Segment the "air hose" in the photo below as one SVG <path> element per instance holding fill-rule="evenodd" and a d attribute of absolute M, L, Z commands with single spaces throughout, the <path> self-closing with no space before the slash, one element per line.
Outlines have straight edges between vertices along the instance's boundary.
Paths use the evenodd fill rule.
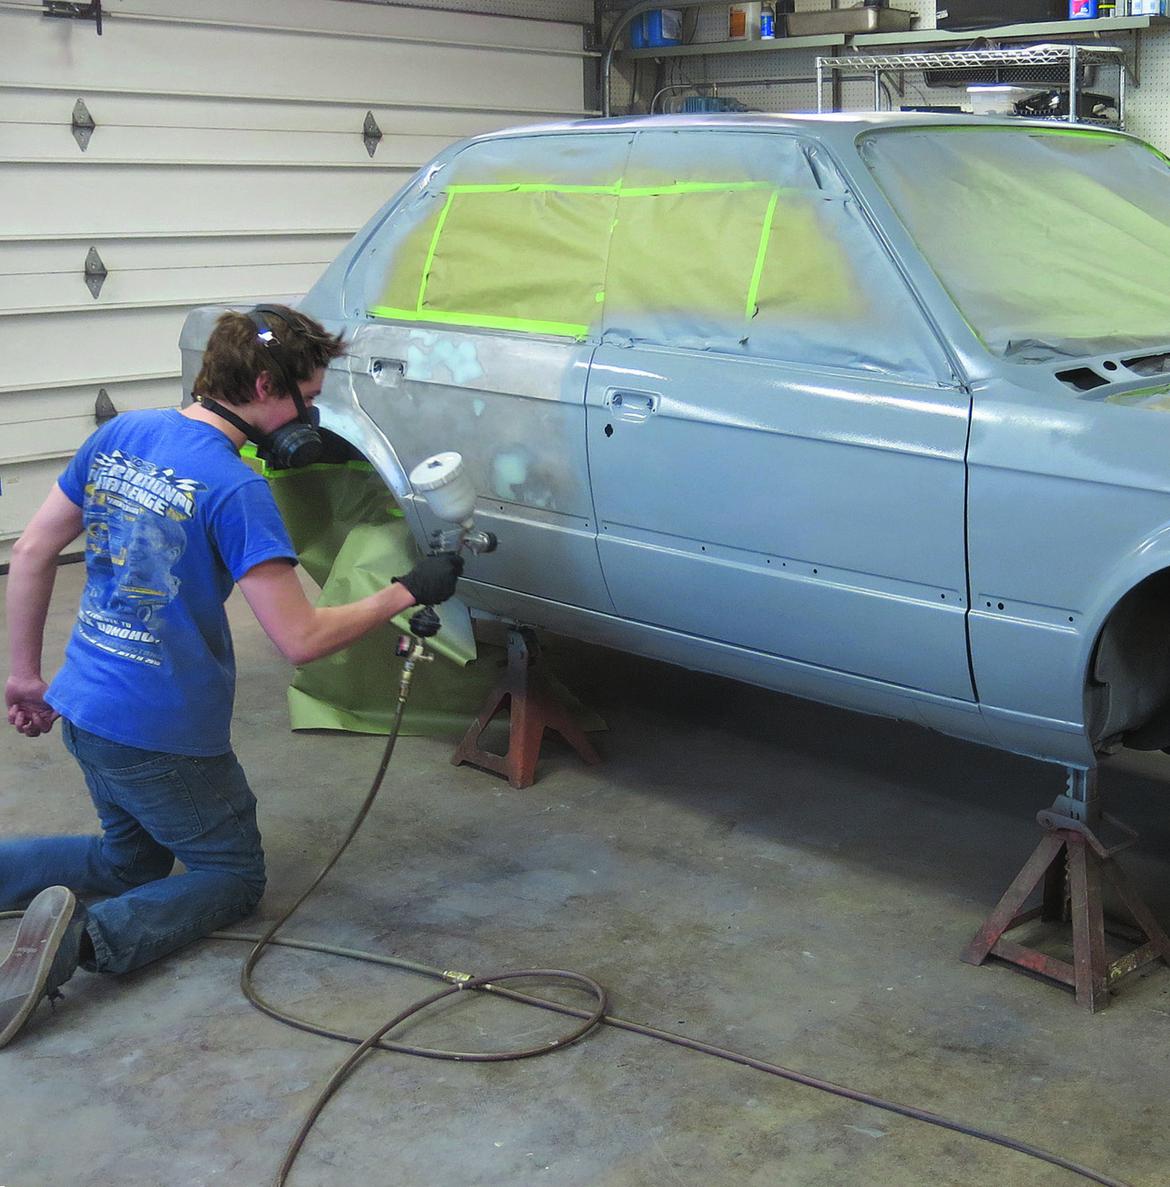
<path fill-rule="evenodd" d="M 1104 1187 L 1129 1187 L 1122 1181 L 1042 1148 L 993 1131 L 802 1073 L 769 1061 L 607 1013 L 607 993 L 595 980 L 573 971 L 556 969 L 519 969 L 479 976 L 446 970 L 402 958 L 385 956 L 308 941 L 277 939 L 276 934 L 312 894 L 337 863 L 362 826 L 380 790 L 397 741 L 415 667 L 420 660 L 428 659 L 421 638 L 414 638 L 399 652 L 405 659 L 397 704 L 389 736 L 375 778 L 342 842 L 305 891 L 261 936 L 217 931 L 210 938 L 254 943 L 241 972 L 241 990 L 255 1007 L 276 1020 L 306 1032 L 355 1045 L 355 1050 L 331 1075 L 287 1149 L 274 1183 L 283 1187 L 308 1134 L 330 1099 L 370 1051 L 378 1049 L 431 1058 L 464 1062 L 501 1062 L 547 1054 L 576 1042 L 600 1024 L 702 1053 L 813 1089 L 993 1144 L 1060 1168 Z M 263 998 L 255 988 L 252 975 L 266 948 L 273 945 L 329 954 L 402 969 L 446 982 L 446 986 L 408 1007 L 364 1039 L 290 1015 Z M 460 1052 L 407 1045 L 385 1038 L 395 1027 L 433 1004 L 468 990 L 486 993 L 577 1019 L 577 1024 L 560 1037 L 532 1047 L 508 1052 Z M 559 982 L 584 991 L 593 999 L 593 1008 L 576 1007 L 514 989 L 507 983 L 522 981 Z M 0 917 L 18 917 L 22 912 L 0 912 Z"/>
<path fill-rule="evenodd" d="M 252 974 L 266 947 L 276 942 L 275 935 L 310 896 L 337 863 L 362 826 L 378 794 L 396 744 L 416 665 L 430 657 L 425 651 L 422 631 L 433 624 L 432 634 L 438 627 L 432 611 L 430 621 L 422 611 L 411 620 L 416 636 L 403 640 L 398 647 L 404 663 L 393 721 L 379 767 L 364 800 L 339 847 L 299 898 L 258 938 L 241 971 L 241 991 L 256 1008 L 282 1023 L 318 1035 L 357 1044 L 357 1048 L 333 1074 L 289 1145 L 275 1180 L 276 1187 L 283 1186 L 306 1138 L 330 1098 L 373 1047 L 430 1058 L 466 1062 L 493 1062 L 522 1059 L 546 1054 L 577 1041 L 597 1025 L 604 1016 L 607 1003 L 605 990 L 591 978 L 568 970 L 530 969 L 504 971 L 483 977 L 415 966 L 413 970 L 436 975 L 451 984 L 406 1008 L 363 1041 L 284 1012 L 262 997 L 255 987 Z M 594 1010 L 572 1013 L 583 1020 L 562 1037 L 531 1047 L 507 1052 L 457 1052 L 385 1041 L 384 1036 L 402 1022 L 441 1000 L 469 989 L 498 989 L 503 982 L 537 978 L 543 983 L 558 981 L 584 989 L 595 999 Z M 214 938 L 235 939 L 244 938 L 232 933 L 214 933 Z M 523 1001 L 529 995 L 509 994 Z"/>

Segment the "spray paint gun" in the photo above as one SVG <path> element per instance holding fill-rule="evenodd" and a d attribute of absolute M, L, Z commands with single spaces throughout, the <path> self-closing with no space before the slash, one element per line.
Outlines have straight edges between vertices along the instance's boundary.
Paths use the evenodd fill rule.
<path fill-rule="evenodd" d="M 410 472 L 409 480 L 414 490 L 424 497 L 435 517 L 453 526 L 432 531 L 429 543 L 432 552 L 457 552 L 464 549 L 476 555 L 494 551 L 498 541 L 493 533 L 477 529 L 474 524 L 475 490 L 464 468 L 462 456 L 458 452 L 448 451 L 424 459 Z M 435 635 L 442 625 L 434 607 L 423 606 L 410 619 L 411 635 L 400 638 L 396 650 L 397 655 L 405 660 L 401 696 L 404 700 L 416 662 L 432 658 L 425 651 L 423 641 Z"/>
<path fill-rule="evenodd" d="M 423 495 L 436 518 L 455 526 L 434 531 L 429 540 L 433 552 L 454 552 L 465 549 L 476 555 L 493 552 L 497 546 L 497 539 L 493 533 L 476 529 L 474 525 L 475 492 L 459 452 L 449 451 L 431 456 L 420 463 L 410 472 L 409 479 L 414 490 Z"/>

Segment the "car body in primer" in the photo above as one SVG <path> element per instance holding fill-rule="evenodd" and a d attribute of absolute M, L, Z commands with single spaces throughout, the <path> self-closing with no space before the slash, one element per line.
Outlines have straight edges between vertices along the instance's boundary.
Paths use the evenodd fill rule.
<path fill-rule="evenodd" d="M 469 558 L 459 595 L 470 609 L 851 709 L 900 718 L 980 743 L 1082 769 L 1117 745 L 1170 747 L 1170 166 L 1152 148 L 1121 134 L 1028 121 L 928 116 L 755 116 L 603 120 L 509 131 L 456 144 L 427 166 L 358 233 L 299 306 L 351 340 L 349 353 L 330 367 L 319 403 L 323 425 L 364 454 L 395 494 L 420 545 L 438 525 L 405 477 L 421 458 L 450 448 L 462 453 L 479 493 L 479 524 L 499 535 L 497 552 Z M 191 313 L 182 340 L 187 391 L 218 307 Z"/>

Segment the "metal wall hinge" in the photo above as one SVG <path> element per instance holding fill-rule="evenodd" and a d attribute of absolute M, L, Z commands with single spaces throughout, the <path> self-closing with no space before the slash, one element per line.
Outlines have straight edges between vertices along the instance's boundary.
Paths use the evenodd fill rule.
<path fill-rule="evenodd" d="M 75 139 L 83 152 L 87 149 L 89 141 L 96 127 L 95 123 L 83 99 L 78 98 L 75 104 L 72 115 L 71 129 Z"/>
<path fill-rule="evenodd" d="M 85 260 L 84 273 L 85 281 L 92 295 L 96 299 L 99 295 L 102 287 L 108 275 L 108 272 L 96 248 L 91 246 Z"/>
<path fill-rule="evenodd" d="M 43 15 L 49 17 L 95 21 L 97 34 L 102 36 L 102 10 L 100 0 L 94 0 L 90 3 L 73 3 L 66 0 L 42 0 Z"/>
<path fill-rule="evenodd" d="M 374 156 L 383 135 L 371 111 L 367 111 L 363 128 L 363 141 L 370 157 Z"/>
<path fill-rule="evenodd" d="M 95 421 L 99 426 L 116 417 L 119 413 L 104 387 L 99 389 L 95 404 Z"/>

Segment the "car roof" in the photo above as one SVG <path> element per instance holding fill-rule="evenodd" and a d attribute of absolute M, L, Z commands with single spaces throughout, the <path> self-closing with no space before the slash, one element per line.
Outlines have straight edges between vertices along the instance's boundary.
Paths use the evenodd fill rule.
<path fill-rule="evenodd" d="M 1125 134 L 1097 125 L 1071 124 L 1061 121 L 1003 116 L 980 116 L 946 113 L 898 112 L 865 113 L 781 114 L 761 113 L 722 113 L 681 115 L 638 116 L 582 120 L 515 127 L 477 137 L 477 140 L 504 139 L 514 136 L 549 135 L 586 132 L 597 133 L 646 129 L 709 130 L 762 130 L 800 132 L 817 139 L 850 143 L 860 134 L 874 130 L 917 127 L 925 129 L 961 126 L 1015 129 L 1030 127 L 1049 130 L 1074 128 Z"/>

